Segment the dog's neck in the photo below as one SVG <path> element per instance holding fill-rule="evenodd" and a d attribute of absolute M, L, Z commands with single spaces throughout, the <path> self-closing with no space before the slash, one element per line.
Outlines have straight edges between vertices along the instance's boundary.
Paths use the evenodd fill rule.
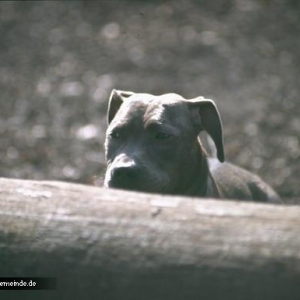
<path fill-rule="evenodd" d="M 185 175 L 181 182 L 178 186 L 180 186 L 180 190 L 176 191 L 176 194 L 179 194 L 187 196 L 205 196 L 207 191 L 207 179 L 209 171 L 208 166 L 207 155 L 204 148 L 201 144 L 200 140 L 198 140 L 193 149 L 192 154 L 193 159 L 188 167 L 190 172 L 183 172 Z M 190 174 L 187 178 L 186 174 Z"/>
<path fill-rule="evenodd" d="M 208 156 L 206 151 L 202 145 L 200 139 L 198 139 L 196 152 L 196 161 L 191 167 L 192 172 L 190 172 L 190 176 L 186 182 L 186 185 L 184 193 L 185 196 L 210 197 L 219 198 L 220 196 L 218 189 L 209 169 Z"/>

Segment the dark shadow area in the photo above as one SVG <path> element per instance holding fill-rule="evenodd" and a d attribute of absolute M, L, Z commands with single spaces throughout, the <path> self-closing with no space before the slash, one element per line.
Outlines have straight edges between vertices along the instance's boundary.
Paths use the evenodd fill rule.
<path fill-rule="evenodd" d="M 223 120 L 227 159 L 260 175 L 269 183 L 290 203 L 299 203 L 300 151 L 300 105 L 299 101 L 300 89 L 300 32 L 299 1 L 238 0 L 216 1 L 172 1 L 2 1 L 0 5 L 0 176 L 13 178 L 63 180 L 91 184 L 101 184 L 105 166 L 103 146 L 106 126 L 106 109 L 109 93 L 113 88 L 157 94 L 171 92 L 182 94 L 186 98 L 200 95 L 214 99 L 218 106 Z"/>

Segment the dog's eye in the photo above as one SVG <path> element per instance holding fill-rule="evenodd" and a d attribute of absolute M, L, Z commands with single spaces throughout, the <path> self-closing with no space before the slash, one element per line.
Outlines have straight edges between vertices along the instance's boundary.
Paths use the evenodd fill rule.
<path fill-rule="evenodd" d="M 116 139 L 120 137 L 120 133 L 117 131 L 113 131 L 110 133 L 110 137 Z"/>
<path fill-rule="evenodd" d="M 172 135 L 166 133 L 160 132 L 156 134 L 155 137 L 156 139 L 163 140 L 168 138 Z"/>

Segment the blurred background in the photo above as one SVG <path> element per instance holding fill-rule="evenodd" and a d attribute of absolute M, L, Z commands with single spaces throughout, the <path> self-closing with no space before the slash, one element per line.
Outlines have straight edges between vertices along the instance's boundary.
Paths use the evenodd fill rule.
<path fill-rule="evenodd" d="M 214 99 L 218 106 L 223 120 L 227 159 L 260 175 L 269 183 L 290 203 L 300 203 L 300 101 L 300 1 L 262 0 L 228 0 L 106 1 L 0 1 L 0 177 L 58 180 L 101 185 L 105 169 L 105 162 L 103 146 L 106 127 L 106 111 L 109 94 L 113 88 L 158 94 L 170 92 L 176 92 L 187 98 L 200 95 Z"/>

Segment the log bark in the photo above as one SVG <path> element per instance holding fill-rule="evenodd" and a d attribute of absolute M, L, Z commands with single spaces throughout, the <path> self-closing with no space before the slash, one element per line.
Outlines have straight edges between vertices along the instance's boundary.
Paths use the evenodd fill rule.
<path fill-rule="evenodd" d="M 0 291 L 0 299 L 66 299 L 107 299 L 154 300 L 229 299 L 265 299 L 300 299 L 300 207 L 227 201 L 210 200 L 155 195 L 104 189 L 101 188 L 61 182 L 45 182 L 5 179 L 0 179 L 0 276 L 21 277 L 57 277 L 57 289 L 52 291 Z"/>

